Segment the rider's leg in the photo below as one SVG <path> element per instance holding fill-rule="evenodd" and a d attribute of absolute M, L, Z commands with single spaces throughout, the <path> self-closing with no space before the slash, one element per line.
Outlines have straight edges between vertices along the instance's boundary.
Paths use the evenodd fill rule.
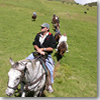
<path fill-rule="evenodd" d="M 54 67 L 54 63 L 51 57 L 51 56 L 50 54 L 47 60 L 46 58 L 46 65 L 48 68 L 50 72 L 51 76 L 51 83 L 54 83 L 53 76 Z"/>
<path fill-rule="evenodd" d="M 50 55 L 49 56 L 47 60 L 46 58 L 46 65 L 50 72 L 51 80 L 51 82 L 49 84 L 48 89 L 49 87 L 49 92 L 52 93 L 53 91 L 52 84 L 54 83 L 53 76 L 53 71 L 54 69 L 53 64 L 54 66 L 53 61 Z"/>
<path fill-rule="evenodd" d="M 33 60 L 34 58 L 33 53 L 32 53 L 27 57 L 26 58 L 26 59 Z"/>

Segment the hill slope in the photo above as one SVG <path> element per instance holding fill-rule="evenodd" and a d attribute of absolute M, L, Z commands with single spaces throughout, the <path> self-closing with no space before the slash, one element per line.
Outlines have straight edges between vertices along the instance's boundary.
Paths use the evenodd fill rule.
<path fill-rule="evenodd" d="M 54 82 L 53 87 L 55 92 L 51 94 L 50 94 L 45 91 L 45 96 L 48 97 L 97 97 L 97 7 L 89 7 L 88 11 L 86 6 L 78 5 L 75 4 L 71 5 L 64 3 L 54 1 L 42 0 L 0 0 L 0 14 L 1 12 L 0 19 L 0 66 L 1 64 L 0 71 L 1 71 L 0 76 L 0 96 L 3 97 L 7 97 L 5 93 L 5 90 L 7 86 L 8 77 L 7 74 L 11 66 L 9 62 L 9 58 L 11 57 L 14 61 L 18 61 L 27 57 L 30 53 L 34 51 L 34 49 L 32 45 L 32 43 L 36 34 L 40 31 L 40 25 L 44 23 L 45 22 L 50 24 L 50 32 L 54 34 L 56 34 L 55 33 L 52 28 L 52 22 L 51 24 L 52 15 L 55 14 L 60 17 L 60 30 L 62 34 L 66 32 L 67 33 L 69 49 L 69 53 L 65 53 L 64 56 L 60 62 L 60 65 L 57 71 L 57 75 Z M 31 17 L 34 10 L 37 14 L 37 18 L 36 21 L 32 21 Z M 55 53 L 55 49 L 52 55 L 52 56 L 55 61 L 55 63 L 57 63 L 56 58 L 54 55 Z M 84 13 L 84 11 L 87 11 L 87 14 Z"/>
<path fill-rule="evenodd" d="M 47 0 L 50 1 L 57 1 L 69 3 L 77 3 L 73 0 Z"/>
<path fill-rule="evenodd" d="M 91 2 L 93 3 L 84 4 L 86 5 L 93 6 L 97 6 L 97 2 Z"/>

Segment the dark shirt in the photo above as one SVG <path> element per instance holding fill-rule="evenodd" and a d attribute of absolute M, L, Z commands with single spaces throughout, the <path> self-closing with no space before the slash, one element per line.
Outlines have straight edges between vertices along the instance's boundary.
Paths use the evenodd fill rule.
<path fill-rule="evenodd" d="M 47 47 L 55 48 L 56 44 L 56 42 L 52 34 L 50 32 L 49 34 L 45 39 L 43 43 L 42 42 L 42 46 L 41 43 L 39 41 L 40 34 L 41 34 L 43 33 L 38 33 L 36 36 L 34 42 L 33 40 L 33 45 L 36 45 L 40 48 L 49 48 Z M 49 54 L 51 54 L 53 52 L 51 51 L 45 51 Z"/>

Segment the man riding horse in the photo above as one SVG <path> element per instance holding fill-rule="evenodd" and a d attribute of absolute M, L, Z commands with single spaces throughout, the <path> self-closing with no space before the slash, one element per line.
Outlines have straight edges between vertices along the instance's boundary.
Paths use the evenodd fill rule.
<path fill-rule="evenodd" d="M 37 17 L 37 16 L 36 12 L 33 12 L 32 18 L 35 22 L 35 20 Z"/>
<path fill-rule="evenodd" d="M 47 53 L 48 53 L 48 56 L 46 60 L 46 63 L 45 63 L 50 72 L 51 78 L 51 84 L 49 84 L 48 89 L 48 90 L 51 94 L 53 92 L 52 83 L 54 82 L 53 77 L 53 69 L 54 71 L 53 64 L 54 66 L 53 61 L 51 57 L 51 53 L 52 53 L 54 48 L 55 48 L 56 43 L 54 37 L 53 36 L 49 31 L 50 27 L 49 24 L 45 23 L 41 25 L 41 32 L 37 34 L 33 43 L 34 48 L 39 54 L 44 55 Z M 33 59 L 35 58 L 33 54 L 33 53 L 29 55 L 26 59 L 34 60 Z"/>
<path fill-rule="evenodd" d="M 64 41 L 66 45 L 67 50 L 66 51 L 66 52 L 70 52 L 68 50 L 68 44 L 66 43 L 67 41 L 67 37 L 65 32 L 64 35 L 61 35 L 58 42 L 57 49 L 60 45 L 62 41 L 63 42 Z"/>
<path fill-rule="evenodd" d="M 52 23 L 55 24 L 56 23 L 60 23 L 59 18 L 59 17 L 54 14 L 52 20 L 51 24 Z"/>

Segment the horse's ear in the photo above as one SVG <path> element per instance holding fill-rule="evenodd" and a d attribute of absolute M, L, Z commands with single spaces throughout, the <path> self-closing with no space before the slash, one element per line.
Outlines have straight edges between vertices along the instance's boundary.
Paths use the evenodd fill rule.
<path fill-rule="evenodd" d="M 9 60 L 12 66 L 14 63 L 14 62 L 11 57 L 10 60 Z"/>

